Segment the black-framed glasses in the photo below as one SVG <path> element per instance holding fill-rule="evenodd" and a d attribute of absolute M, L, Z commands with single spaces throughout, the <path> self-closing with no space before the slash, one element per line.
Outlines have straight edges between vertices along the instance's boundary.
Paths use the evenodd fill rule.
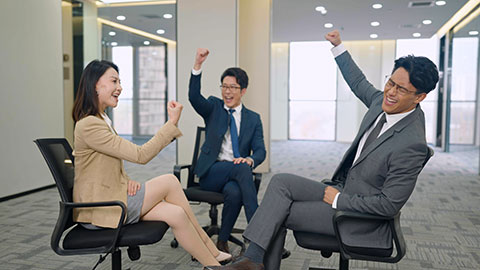
<path fill-rule="evenodd" d="M 414 94 L 416 94 L 417 91 L 408 90 L 407 88 L 401 86 L 394 82 L 391 78 L 391 76 L 386 76 L 385 79 L 385 88 L 388 90 L 392 90 L 390 89 L 396 88 L 398 93 L 403 96 L 413 93 Z"/>
<path fill-rule="evenodd" d="M 240 90 L 241 87 L 236 85 L 227 85 L 223 84 L 219 86 L 222 91 L 226 91 L 228 90 L 232 92 L 236 92 L 236 91 Z"/>

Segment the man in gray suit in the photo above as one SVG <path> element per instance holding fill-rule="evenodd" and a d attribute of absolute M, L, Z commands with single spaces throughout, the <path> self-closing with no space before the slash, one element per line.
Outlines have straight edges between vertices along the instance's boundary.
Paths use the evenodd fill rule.
<path fill-rule="evenodd" d="M 428 148 L 425 137 L 425 118 L 419 104 L 436 85 L 438 81 L 438 72 L 436 66 L 428 58 L 409 56 L 396 59 L 392 75 L 387 80 L 383 92 L 376 89 L 370 84 L 341 43 L 339 32 L 335 30 L 327 34 L 326 38 L 335 46 L 332 51 L 344 78 L 355 95 L 369 108 L 361 123 L 359 132 L 337 168 L 329 185 L 291 174 L 280 174 L 273 176 L 261 204 L 249 224 L 244 234 L 245 238 L 251 241 L 244 257 L 229 266 L 210 268 L 214 269 L 265 269 L 280 269 L 280 257 L 287 229 L 324 234 L 335 235 L 332 223 L 332 217 L 336 210 L 341 210 L 387 216 L 392 216 L 399 212 L 410 196 L 428 153 Z M 392 237 L 384 222 L 367 221 L 360 223 L 343 222 L 338 225 L 344 244 L 355 247 L 386 248 L 392 247 Z"/>

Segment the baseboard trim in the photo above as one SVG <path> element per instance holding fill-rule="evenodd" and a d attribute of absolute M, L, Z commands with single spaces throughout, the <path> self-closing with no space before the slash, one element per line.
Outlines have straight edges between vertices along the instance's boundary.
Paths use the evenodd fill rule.
<path fill-rule="evenodd" d="M 17 198 L 24 196 L 41 191 L 52 188 L 56 186 L 55 184 L 50 184 L 52 185 L 49 185 L 31 190 L 15 194 L 0 198 L 0 202 L 2 202 Z"/>

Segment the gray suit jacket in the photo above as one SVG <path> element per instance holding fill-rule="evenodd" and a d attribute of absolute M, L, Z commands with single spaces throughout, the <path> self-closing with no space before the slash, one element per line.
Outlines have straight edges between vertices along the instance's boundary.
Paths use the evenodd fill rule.
<path fill-rule="evenodd" d="M 428 148 L 425 137 L 425 123 L 424 114 L 419 105 L 413 112 L 398 122 L 379 137 L 365 149 L 353 165 L 352 163 L 360 140 L 367 129 L 371 126 L 382 111 L 383 92 L 376 89 L 367 81 L 364 75 L 352 59 L 350 53 L 346 52 L 335 58 L 343 76 L 355 95 L 369 108 L 361 123 L 359 132 L 334 173 L 332 180 L 341 191 L 337 203 L 337 210 L 343 210 L 387 216 L 392 216 L 399 212 L 412 193 L 416 183 L 417 177 L 422 169 L 422 165 L 428 153 Z M 367 221 L 362 223 L 346 221 L 339 225 L 341 235 L 345 244 L 352 246 L 359 246 L 377 248 L 389 248 L 392 244 L 392 237 L 386 223 Z"/>

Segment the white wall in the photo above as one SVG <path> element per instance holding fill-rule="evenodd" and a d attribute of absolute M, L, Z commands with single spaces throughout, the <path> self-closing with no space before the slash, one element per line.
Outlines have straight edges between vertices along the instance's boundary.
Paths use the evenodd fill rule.
<path fill-rule="evenodd" d="M 179 126 L 184 136 L 178 139 L 177 148 L 177 163 L 190 163 L 192 158 L 196 126 L 204 126 L 203 120 L 193 109 L 188 100 L 188 85 L 197 47 L 208 48 L 211 52 L 202 67 L 202 94 L 206 97 L 213 95 L 221 98 L 221 93 L 219 88 L 221 75 L 226 68 L 237 65 L 237 12 L 236 0 L 177 0 L 177 100 L 185 106 L 180 120 Z"/>
<path fill-rule="evenodd" d="M 6 196 L 48 185 L 53 183 L 53 179 L 39 151 L 33 142 L 35 138 L 56 137 L 64 137 L 63 83 L 62 74 L 62 33 L 61 2 L 57 0 L 26 0 L 22 1 L 14 0 L 2 0 L 0 11 L 0 33 L 2 37 L 0 56 L 2 62 L 0 66 L 0 90 L 2 94 L 0 101 L 0 166 L 2 187 L 0 191 L 0 197 Z"/>

